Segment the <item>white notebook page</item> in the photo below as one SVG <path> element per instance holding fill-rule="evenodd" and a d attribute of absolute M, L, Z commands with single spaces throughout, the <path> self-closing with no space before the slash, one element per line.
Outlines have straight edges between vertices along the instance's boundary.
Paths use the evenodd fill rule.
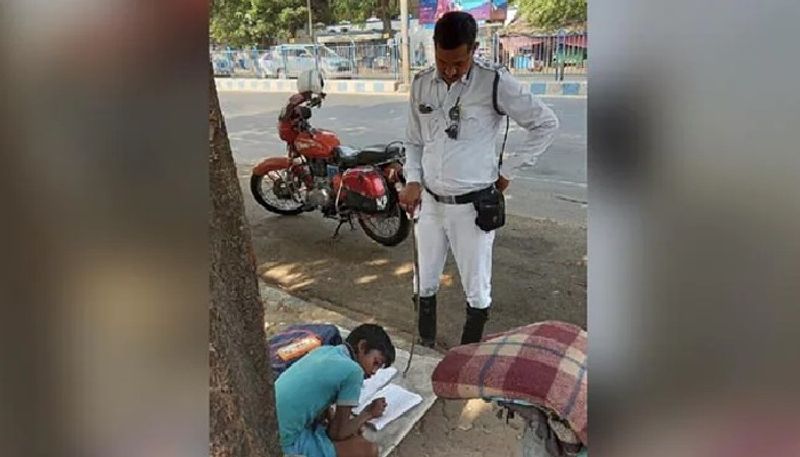
<path fill-rule="evenodd" d="M 387 384 L 397 374 L 397 369 L 393 367 L 379 369 L 376 374 L 363 381 L 358 407 L 356 410 L 359 411 L 371 401 L 375 393 Z"/>
<path fill-rule="evenodd" d="M 376 392 L 372 398 L 385 398 L 387 405 L 383 415 L 381 417 L 370 420 L 369 423 L 373 425 L 376 430 L 380 430 L 388 424 L 402 415 L 411 408 L 422 402 L 422 397 L 395 384 L 389 384 Z M 361 405 L 354 412 L 358 414 L 373 400 L 371 399 L 363 405 Z"/>

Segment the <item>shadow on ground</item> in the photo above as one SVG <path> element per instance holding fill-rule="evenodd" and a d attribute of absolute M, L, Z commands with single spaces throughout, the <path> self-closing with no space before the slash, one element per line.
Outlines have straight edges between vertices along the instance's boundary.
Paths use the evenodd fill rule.
<path fill-rule="evenodd" d="M 285 217 L 270 215 L 245 194 L 246 211 L 251 227 L 259 274 L 264 280 L 317 305 L 332 308 L 357 320 L 368 320 L 409 332 L 413 331 L 414 314 L 411 300 L 412 258 L 410 239 L 391 249 L 370 241 L 357 225 L 354 232 L 344 227 L 337 241 L 330 239 L 337 224 L 314 213 Z M 492 311 L 486 332 L 496 332 L 538 321 L 556 319 L 586 327 L 586 229 L 560 225 L 555 222 L 510 216 L 506 227 L 501 230 L 495 242 Z M 458 343 L 464 319 L 465 301 L 455 264 L 451 256 L 446 265 L 439 294 L 439 328 L 437 342 L 440 349 L 447 349 Z"/>

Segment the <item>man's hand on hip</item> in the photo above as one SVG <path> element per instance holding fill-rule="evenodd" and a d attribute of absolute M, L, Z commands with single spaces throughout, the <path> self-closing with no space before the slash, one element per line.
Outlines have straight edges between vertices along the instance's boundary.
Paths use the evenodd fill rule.
<path fill-rule="evenodd" d="M 511 181 L 501 176 L 499 176 L 495 183 L 496 188 L 502 193 L 507 189 Z"/>
<path fill-rule="evenodd" d="M 400 206 L 407 212 L 412 212 L 420 202 L 422 188 L 419 182 L 409 182 L 399 194 L 399 198 Z"/>

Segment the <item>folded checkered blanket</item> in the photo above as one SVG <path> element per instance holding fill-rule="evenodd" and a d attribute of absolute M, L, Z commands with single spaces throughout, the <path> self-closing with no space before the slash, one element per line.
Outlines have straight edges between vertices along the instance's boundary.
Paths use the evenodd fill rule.
<path fill-rule="evenodd" d="M 470 399 L 475 398 L 520 400 L 552 412 L 569 425 L 584 445 L 588 447 L 587 400 L 587 332 L 574 325 L 557 321 L 545 321 L 489 336 L 479 343 L 460 346 L 451 349 L 437 366 L 432 376 L 433 390 L 438 397 L 454 399 Z"/>

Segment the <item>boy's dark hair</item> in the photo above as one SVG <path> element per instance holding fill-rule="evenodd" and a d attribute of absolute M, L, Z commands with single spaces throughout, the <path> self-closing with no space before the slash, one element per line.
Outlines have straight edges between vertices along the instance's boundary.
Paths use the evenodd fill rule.
<path fill-rule="evenodd" d="M 362 324 L 357 327 L 347 336 L 346 341 L 355 351 L 360 340 L 365 340 L 367 351 L 374 350 L 378 350 L 384 355 L 385 361 L 385 367 L 391 366 L 395 359 L 395 349 L 388 335 L 382 327 L 374 324 Z"/>
<path fill-rule="evenodd" d="M 435 26 L 433 39 L 435 44 L 441 48 L 447 50 L 455 49 L 466 44 L 471 49 L 476 41 L 477 29 L 477 25 L 473 16 L 468 13 L 460 11 L 452 11 L 444 14 L 436 23 Z"/>

